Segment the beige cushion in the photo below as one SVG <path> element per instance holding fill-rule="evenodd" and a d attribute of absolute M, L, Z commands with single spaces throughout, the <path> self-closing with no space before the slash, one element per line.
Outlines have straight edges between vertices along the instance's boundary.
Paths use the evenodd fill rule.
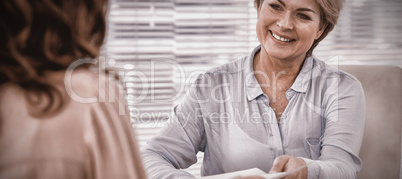
<path fill-rule="evenodd" d="M 357 177 L 362 179 L 395 178 L 400 178 L 401 158 L 401 131 L 402 109 L 402 69 L 398 67 L 386 66 L 351 66 L 340 66 L 339 68 L 355 76 L 362 84 L 365 93 L 366 101 L 366 116 L 365 131 L 362 146 L 360 152 L 360 156 L 363 163 L 363 168 Z"/>

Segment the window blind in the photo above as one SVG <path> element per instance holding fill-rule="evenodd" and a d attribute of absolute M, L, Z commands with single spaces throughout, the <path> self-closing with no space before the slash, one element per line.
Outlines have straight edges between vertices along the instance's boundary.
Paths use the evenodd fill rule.
<path fill-rule="evenodd" d="M 214 66 L 220 65 L 236 59 L 241 56 L 248 55 L 258 43 L 255 31 L 257 16 L 252 0 L 147 0 L 111 0 L 107 20 L 107 37 L 101 53 L 107 60 L 107 67 L 123 73 L 127 92 L 127 101 L 136 130 L 141 148 L 154 136 L 167 121 L 172 107 L 180 101 L 189 85 L 197 75 Z M 345 2 L 338 24 L 333 31 L 314 51 L 314 55 L 330 64 L 342 64 L 395 65 L 402 67 L 402 0 L 350 0 Z M 198 163 L 185 170 L 199 177 L 203 153 L 198 153 Z"/>
<path fill-rule="evenodd" d="M 117 71 L 125 71 L 127 94 L 127 102 L 136 128 L 141 148 L 145 146 L 147 141 L 151 139 L 167 121 L 172 105 L 177 104 L 195 77 L 212 67 L 223 64 L 247 54 L 258 44 L 254 29 L 256 18 L 256 14 L 251 1 L 239 0 L 206 0 L 202 1 L 192 0 L 161 0 L 145 1 L 123 0 L 112 0 L 110 6 L 108 17 L 108 30 L 106 40 L 102 50 L 103 55 L 110 61 L 108 68 L 113 68 Z M 202 158 L 202 153 L 198 154 L 199 162 L 186 170 L 199 177 Z M 140 97 L 145 93 L 145 97 Z"/>
<path fill-rule="evenodd" d="M 321 42 L 315 50 L 314 55 L 330 64 L 375 65 L 394 65 L 402 67 L 402 1 L 398 0 L 346 0 L 344 4 L 338 23 L 328 37 Z"/>

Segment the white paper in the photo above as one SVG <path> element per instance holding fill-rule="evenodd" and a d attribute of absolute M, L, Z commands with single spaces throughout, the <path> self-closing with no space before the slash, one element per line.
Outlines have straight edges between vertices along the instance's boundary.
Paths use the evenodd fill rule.
<path fill-rule="evenodd" d="M 244 170 L 233 172 L 223 174 L 201 177 L 201 179 L 232 179 L 236 177 L 246 177 L 257 176 L 262 177 L 266 179 L 279 179 L 293 173 L 298 171 L 302 169 L 307 166 L 303 166 L 296 169 L 286 172 L 281 172 L 272 174 L 268 174 L 261 170 L 257 168 L 255 168 Z"/>
<path fill-rule="evenodd" d="M 231 179 L 237 177 L 243 177 L 258 176 L 263 177 L 266 179 L 278 179 L 283 177 L 289 174 L 288 172 L 283 172 L 272 174 L 268 174 L 261 170 L 257 168 L 253 168 L 251 169 L 243 170 L 239 171 L 222 174 L 209 176 L 203 177 L 200 178 L 203 179 Z"/>

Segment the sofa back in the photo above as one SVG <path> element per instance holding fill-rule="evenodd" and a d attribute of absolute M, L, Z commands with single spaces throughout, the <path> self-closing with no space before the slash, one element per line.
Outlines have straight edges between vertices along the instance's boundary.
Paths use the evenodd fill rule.
<path fill-rule="evenodd" d="M 401 167 L 401 139 L 402 101 L 402 69 L 394 66 L 371 66 L 349 65 L 344 66 L 339 66 L 340 69 L 355 76 L 362 84 L 365 93 L 366 105 L 366 118 L 364 136 L 359 156 L 361 157 L 363 164 L 363 168 L 357 177 L 362 179 L 395 178 L 402 178 L 400 173 Z"/>

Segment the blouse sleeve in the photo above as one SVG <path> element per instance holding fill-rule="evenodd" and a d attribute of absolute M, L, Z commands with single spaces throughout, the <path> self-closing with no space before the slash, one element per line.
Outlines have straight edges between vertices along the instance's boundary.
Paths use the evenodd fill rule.
<path fill-rule="evenodd" d="M 198 151 L 203 150 L 204 130 L 199 104 L 196 99 L 196 91 L 193 85 L 190 89 L 180 104 L 174 107 L 168 124 L 162 129 L 160 133 L 149 142 L 147 148 L 142 153 L 144 160 L 144 166 L 150 178 L 196 178 L 189 173 L 178 169 L 187 168 L 198 161 L 196 155 Z"/>
<path fill-rule="evenodd" d="M 324 117 L 325 119 L 325 129 L 321 141 L 322 143 L 321 154 L 317 161 L 305 158 L 301 158 L 307 163 L 308 171 L 308 178 L 356 178 L 359 171 L 362 165 L 360 158 L 358 156 L 363 136 L 365 117 L 365 98 L 361 85 L 357 80 L 353 80 L 353 83 L 343 83 L 339 84 L 338 88 L 329 95 L 328 100 L 323 102 L 326 104 Z"/>
<path fill-rule="evenodd" d="M 113 178 L 121 178 L 142 179 L 146 178 L 146 176 L 142 163 L 136 137 L 130 122 L 129 112 L 125 105 L 125 99 L 123 94 L 119 91 L 118 86 L 113 83 L 106 83 L 105 98 L 101 97 L 104 95 L 99 95 L 98 102 L 90 104 L 92 105 L 86 117 L 86 125 L 84 138 L 88 155 L 88 159 L 86 164 L 87 168 L 88 178 L 102 178 L 106 179 Z M 97 90 L 96 91 L 101 93 L 103 89 Z M 107 87 L 111 84 L 111 88 Z"/>

